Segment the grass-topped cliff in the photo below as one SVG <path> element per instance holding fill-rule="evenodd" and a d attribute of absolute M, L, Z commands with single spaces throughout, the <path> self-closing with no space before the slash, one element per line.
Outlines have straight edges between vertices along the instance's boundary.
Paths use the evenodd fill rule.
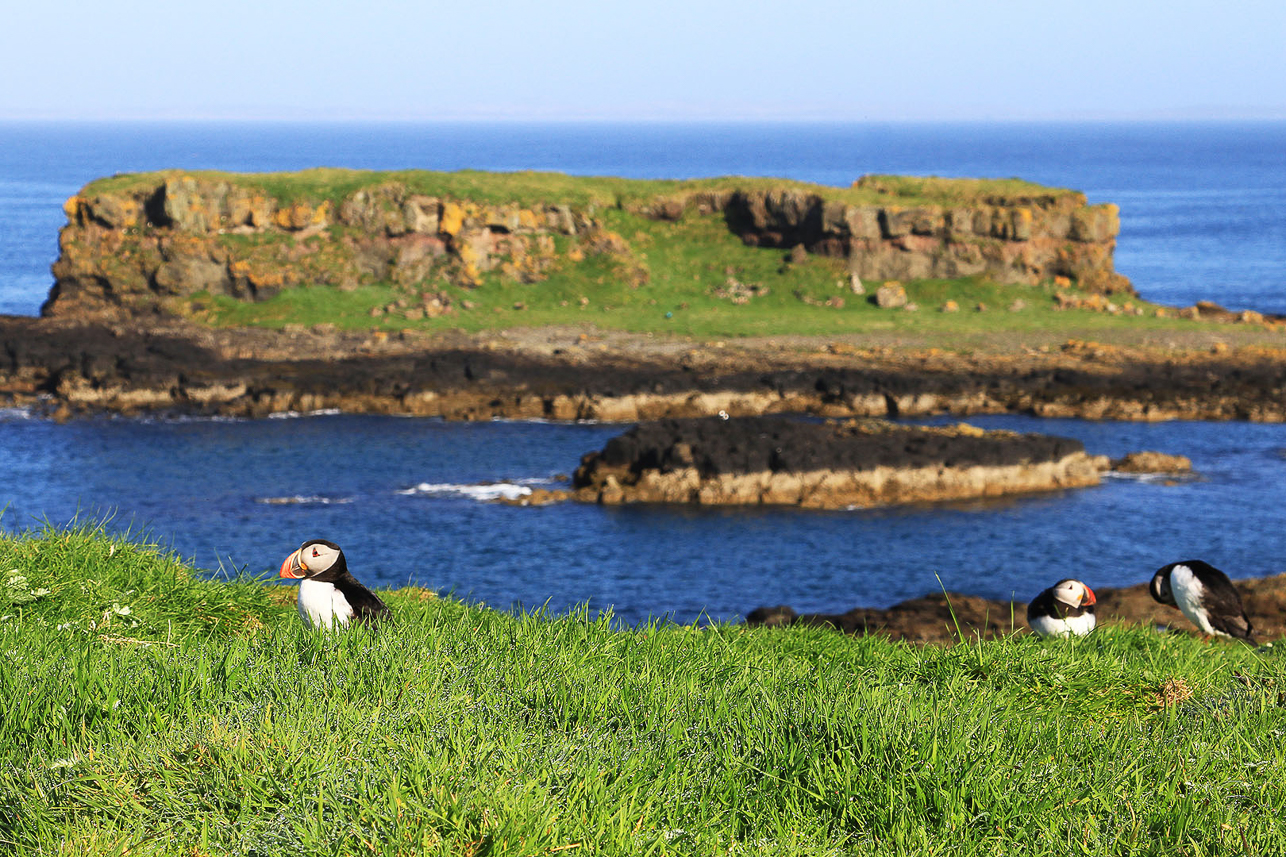
<path fill-rule="evenodd" d="M 119 854 L 576 854 L 1172 854 L 1275 853 L 1285 834 L 1286 761 L 1281 740 L 1283 665 L 1277 654 L 1136 628 L 1103 628 L 1084 641 L 1044 642 L 1028 637 L 924 649 L 810 629 L 695 628 L 654 624 L 623 631 L 583 615 L 515 617 L 411 592 L 387 593 L 398 622 L 396 633 L 321 636 L 304 632 L 289 601 L 255 581 L 210 582 L 164 552 L 89 530 L 48 531 L 0 539 L 0 850 L 16 853 Z"/>
<path fill-rule="evenodd" d="M 296 172 L 239 174 L 217 171 L 175 171 L 116 175 L 92 181 L 78 195 L 87 198 L 151 193 L 175 176 L 188 176 L 208 185 L 227 183 L 251 193 L 264 194 L 285 205 L 303 203 L 315 206 L 326 201 L 336 207 L 359 190 L 399 184 L 412 193 L 492 204 L 515 204 L 530 208 L 559 203 L 575 207 L 639 207 L 665 196 L 741 189 L 755 191 L 781 190 L 817 195 L 854 205 L 996 205 L 1049 204 L 1064 200 L 1084 206 L 1085 196 L 1077 191 L 1048 187 L 1017 178 L 993 179 L 953 179 L 883 175 L 867 176 L 847 189 L 778 178 L 733 176 L 704 179 L 668 180 L 581 176 L 539 171 L 498 172 L 467 170 L 448 172 L 421 170 L 377 171 L 330 168 L 318 168 Z"/>
<path fill-rule="evenodd" d="M 888 330 L 1047 330 L 1066 326 L 1069 311 L 1089 328 L 1129 325 L 1156 314 L 1111 267 L 1118 221 L 1115 205 L 1088 206 L 1083 194 L 1013 179 L 981 180 L 868 176 L 843 189 L 777 179 L 732 177 L 684 181 L 650 181 L 554 174 L 316 169 L 292 174 L 159 173 L 120 176 L 94 181 L 68 202 L 55 286 L 45 312 L 61 315 L 161 310 L 218 326 L 335 325 L 340 328 L 484 329 L 567 324 L 695 335 L 818 334 Z"/>

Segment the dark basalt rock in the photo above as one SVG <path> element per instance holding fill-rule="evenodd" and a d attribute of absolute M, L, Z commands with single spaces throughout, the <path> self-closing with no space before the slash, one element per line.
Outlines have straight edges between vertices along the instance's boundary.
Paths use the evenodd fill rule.
<path fill-rule="evenodd" d="M 578 500 L 602 503 L 689 503 L 705 505 L 782 505 L 836 509 L 969 499 L 1095 485 L 1100 482 L 1099 469 L 1077 441 L 1056 437 L 981 430 L 965 424 L 947 427 L 906 426 L 874 418 L 822 423 L 772 416 L 736 418 L 666 419 L 644 423 L 608 442 L 603 450 L 585 455 L 573 478 L 573 489 Z"/>
<path fill-rule="evenodd" d="M 881 467 L 911 468 L 937 465 L 956 467 L 1017 465 L 1059 460 L 1084 449 L 1080 441 L 1056 436 L 901 426 L 878 420 L 818 423 L 779 417 L 751 417 L 723 419 L 670 419 L 644 423 L 609 441 L 601 452 L 586 456 L 573 481 L 574 488 L 590 485 L 598 465 L 611 470 L 629 469 L 633 474 L 648 470 L 670 471 L 693 466 L 703 478 L 732 473 L 840 471 L 845 470 L 863 471 Z"/>
<path fill-rule="evenodd" d="M 370 330 L 327 334 L 250 329 L 216 330 L 150 317 L 111 322 L 0 316 L 0 404 L 28 404 L 43 394 L 80 411 L 174 410 L 252 416 L 270 411 L 336 407 L 351 412 L 402 413 L 458 419 L 518 418 L 583 419 L 630 423 L 643 419 L 705 416 L 726 408 L 735 416 L 789 411 L 835 417 L 897 416 L 1010 412 L 1098 419 L 1219 419 L 1286 421 L 1286 359 L 1275 351 L 1179 358 L 1137 355 L 1080 356 L 1080 352 L 973 360 L 864 355 L 840 366 L 833 355 L 805 356 L 773 352 L 706 355 L 698 359 L 634 347 L 590 355 L 571 348 L 550 353 L 497 349 L 470 337 L 445 334 L 380 340 Z"/>

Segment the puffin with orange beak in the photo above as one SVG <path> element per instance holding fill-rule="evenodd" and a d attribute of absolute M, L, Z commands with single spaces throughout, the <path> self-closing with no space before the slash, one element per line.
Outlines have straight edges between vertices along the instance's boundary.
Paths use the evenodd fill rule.
<path fill-rule="evenodd" d="M 1087 635 L 1096 627 L 1094 608 L 1097 599 L 1090 587 L 1076 579 L 1064 579 L 1043 591 L 1027 606 L 1027 623 L 1037 635 L 1044 637 L 1055 636 L 1062 637 Z"/>
<path fill-rule="evenodd" d="M 308 627 L 329 630 L 346 627 L 353 622 L 370 627 L 384 621 L 391 621 L 391 611 L 380 599 L 354 578 L 348 570 L 345 556 L 337 544 L 323 539 L 307 541 L 281 564 L 280 578 L 301 579 L 297 603 L 301 618 Z"/>

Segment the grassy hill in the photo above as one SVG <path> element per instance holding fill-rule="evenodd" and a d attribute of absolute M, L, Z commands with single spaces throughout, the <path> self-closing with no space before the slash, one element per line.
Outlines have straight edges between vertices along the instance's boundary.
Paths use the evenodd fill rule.
<path fill-rule="evenodd" d="M 208 581 L 165 552 L 87 528 L 0 537 L 0 851 L 28 854 L 942 854 L 1268 854 L 1286 840 L 1286 746 L 1281 737 L 1286 674 L 1279 654 L 1140 629 L 1103 629 L 1084 641 L 1042 642 L 1026 635 L 992 643 L 923 649 L 815 630 L 759 631 L 652 624 L 622 631 L 588 615 L 515 617 L 412 591 L 388 593 L 397 631 L 326 636 L 303 631 L 285 591 L 252 580 Z"/>

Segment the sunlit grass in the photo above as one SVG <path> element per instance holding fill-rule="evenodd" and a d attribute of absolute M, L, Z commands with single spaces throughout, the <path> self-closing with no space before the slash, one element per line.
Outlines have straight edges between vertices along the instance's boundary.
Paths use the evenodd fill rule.
<path fill-rule="evenodd" d="M 292 607 L 259 583 L 204 581 L 162 551 L 81 528 L 0 539 L 0 575 L 24 577 L 0 596 L 0 852 L 68 854 L 752 853 L 863 854 L 1275 853 L 1286 834 L 1284 671 L 1277 655 L 1138 629 L 1102 629 L 1086 640 L 1046 643 L 1029 637 L 928 649 L 812 629 L 697 628 L 654 623 L 626 630 L 585 614 L 518 617 L 413 593 L 388 593 L 398 624 L 385 632 L 321 636 L 303 631 Z"/>

